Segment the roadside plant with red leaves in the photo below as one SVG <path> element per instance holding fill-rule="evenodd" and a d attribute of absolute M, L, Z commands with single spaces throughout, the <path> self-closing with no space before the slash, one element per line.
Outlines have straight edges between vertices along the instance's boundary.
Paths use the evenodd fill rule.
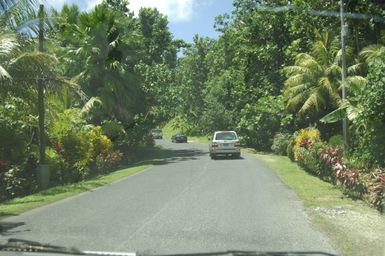
<path fill-rule="evenodd" d="M 306 129 L 301 129 L 298 134 L 294 136 L 294 148 L 293 146 L 294 153 L 294 157 L 296 161 L 301 161 L 301 151 L 305 150 L 309 150 L 314 144 L 321 141 L 320 138 L 320 133 L 317 129 L 313 128 L 308 128 Z"/>
<path fill-rule="evenodd" d="M 62 151 L 62 146 L 60 142 L 58 142 L 55 144 L 55 148 L 56 152 L 60 154 Z"/>
<path fill-rule="evenodd" d="M 380 211 L 384 211 L 384 207 L 385 201 L 384 196 L 385 198 L 385 171 L 378 168 L 379 169 L 377 169 L 371 173 L 372 183 L 369 185 L 370 203 Z"/>
<path fill-rule="evenodd" d="M 0 159 L 0 171 L 5 170 L 7 166 L 7 163 L 5 161 Z"/>
<path fill-rule="evenodd" d="M 106 150 L 101 153 L 101 154 L 97 156 L 96 161 L 96 165 L 99 170 L 103 173 L 107 173 L 112 171 L 116 169 L 119 165 L 119 163 L 122 159 L 123 158 L 123 154 L 118 150 L 114 150 L 110 149 L 111 150 Z"/>
<path fill-rule="evenodd" d="M 306 148 L 309 142 L 309 139 L 307 138 L 302 138 L 300 143 L 300 147 L 305 147 Z"/>
<path fill-rule="evenodd" d="M 343 158 L 343 152 L 340 147 L 336 146 L 337 147 L 329 147 L 325 148 L 320 151 L 320 160 L 324 162 L 326 165 L 332 169 L 332 174 L 335 178 L 335 180 L 339 182 L 342 186 L 348 190 L 347 192 L 351 194 L 354 198 L 355 197 L 361 198 L 364 193 L 366 189 L 364 184 L 360 181 L 359 177 L 360 177 L 361 170 L 356 168 L 350 168 L 344 163 Z"/>

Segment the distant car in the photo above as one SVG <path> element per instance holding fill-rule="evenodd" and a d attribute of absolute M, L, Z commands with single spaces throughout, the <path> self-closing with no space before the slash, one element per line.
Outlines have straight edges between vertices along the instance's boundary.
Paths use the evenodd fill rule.
<path fill-rule="evenodd" d="M 158 129 L 154 129 L 156 130 L 152 130 L 151 134 L 152 134 L 153 139 L 163 139 L 163 135 L 162 130 Z"/>
<path fill-rule="evenodd" d="M 222 155 L 223 156 L 231 156 L 235 158 L 240 158 L 241 153 L 240 150 L 240 142 L 237 133 L 234 131 L 216 131 L 214 134 L 212 139 L 209 145 L 209 153 L 211 158 L 214 159 L 218 156 Z"/>
<path fill-rule="evenodd" d="M 176 134 L 171 137 L 171 141 L 177 143 L 187 143 L 187 136 L 183 134 Z"/>

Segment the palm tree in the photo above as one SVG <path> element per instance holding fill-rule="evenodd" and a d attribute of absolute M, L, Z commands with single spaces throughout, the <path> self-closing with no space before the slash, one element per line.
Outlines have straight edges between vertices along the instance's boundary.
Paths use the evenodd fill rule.
<path fill-rule="evenodd" d="M 339 90 L 340 68 L 338 64 L 338 48 L 331 41 L 328 33 L 323 33 L 314 44 L 311 53 L 299 53 L 296 57 L 295 64 L 284 68 L 283 71 L 288 77 L 284 84 L 284 96 L 287 110 L 296 113 L 301 117 L 310 111 L 320 112 L 328 108 L 337 106 L 340 101 Z"/>
<path fill-rule="evenodd" d="M 346 83 L 349 93 L 349 98 L 344 102 L 335 110 L 323 117 L 320 121 L 324 123 L 331 123 L 339 121 L 346 117 L 354 124 L 357 118 L 361 116 L 364 111 L 364 107 L 361 102 L 356 99 L 356 95 L 362 95 L 364 90 L 363 86 L 367 81 L 366 79 L 360 76 L 351 76 L 347 78 Z M 363 59 L 364 63 L 359 63 L 350 67 L 352 70 L 358 67 L 365 66 L 367 65 L 376 58 L 384 54 L 385 50 L 385 46 L 382 44 L 374 44 L 363 48 L 359 55 Z"/>
<path fill-rule="evenodd" d="M 7 70 L 6 71 L 10 59 L 13 54 L 18 47 L 19 46 L 16 37 L 14 33 L 9 32 L 5 32 L 1 33 L 0 31 L 0 81 L 3 80 L 9 80 L 12 78 L 11 77 Z"/>
<path fill-rule="evenodd" d="M 133 116 L 138 109 L 146 105 L 138 103 L 140 91 L 137 85 L 136 79 L 133 68 L 137 61 L 134 53 L 139 47 L 139 35 L 135 32 L 136 26 L 131 18 L 126 16 L 123 12 L 116 10 L 112 10 L 104 3 L 97 5 L 90 13 L 84 13 L 79 16 L 78 21 L 65 19 L 64 23 L 67 30 L 63 33 L 77 36 L 69 40 L 65 40 L 67 53 L 65 53 L 65 61 L 71 61 L 73 64 L 71 68 L 66 70 L 73 76 L 77 71 L 76 80 L 82 87 L 88 96 L 93 97 L 97 97 L 102 102 L 100 115 L 114 116 L 120 120 L 126 122 L 132 121 Z M 95 117 L 95 122 L 99 122 L 99 117 Z"/>
<path fill-rule="evenodd" d="M 382 55 L 385 50 L 385 45 L 383 44 L 372 44 L 374 45 L 370 45 L 362 49 L 361 53 L 360 51 L 360 56 L 364 59 L 366 64 L 367 64 L 373 60 L 373 59 Z"/>
<path fill-rule="evenodd" d="M 73 84 L 58 76 L 56 65 L 58 62 L 55 56 L 41 52 L 28 52 L 18 51 L 17 54 L 10 55 L 17 47 L 19 43 L 16 36 L 17 32 L 30 31 L 34 31 L 31 36 L 39 34 L 46 20 L 44 9 L 40 8 L 38 16 L 36 12 L 37 0 L 4 0 L 0 6 L 0 22 L 1 26 L 0 35 L 0 78 L 5 79 L 12 80 L 5 89 L 6 93 L 21 98 L 28 103 L 34 113 L 38 104 L 37 111 L 39 115 L 39 122 L 40 140 L 39 144 L 40 158 L 39 163 L 44 165 L 45 145 L 44 140 L 45 136 L 44 119 L 45 112 L 44 101 L 44 87 L 47 88 L 52 85 L 60 85 L 64 83 L 72 86 Z M 5 54 L 7 58 L 7 62 L 2 58 Z M 36 98 L 37 90 L 39 96 Z M 38 20 L 35 19 L 39 16 Z"/>
<path fill-rule="evenodd" d="M 38 1 L 36 0 L 2 0 L 0 3 L 0 27 L 11 27 L 16 28 L 25 23 L 33 18 L 36 18 L 36 8 Z"/>
<path fill-rule="evenodd" d="M 19 28 L 26 24 L 30 20 L 36 18 L 36 12 L 37 0 L 2 0 L 0 3 L 0 80 L 10 80 L 11 76 L 7 70 L 11 60 L 21 53 L 19 50 L 20 45 L 17 39 L 17 33 Z"/>

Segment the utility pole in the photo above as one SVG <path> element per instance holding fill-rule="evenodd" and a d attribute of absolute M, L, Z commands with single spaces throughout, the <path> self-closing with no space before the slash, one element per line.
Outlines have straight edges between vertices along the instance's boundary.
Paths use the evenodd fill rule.
<path fill-rule="evenodd" d="M 45 122 L 44 99 L 44 86 L 43 75 L 44 74 L 40 73 L 40 77 L 38 81 L 38 98 L 39 130 L 39 164 L 41 165 L 45 164 L 45 131 L 44 126 Z M 39 10 L 39 50 L 40 52 L 44 52 L 44 5 L 41 4 Z"/>
<path fill-rule="evenodd" d="M 44 95 L 44 78 L 43 69 L 39 75 L 38 84 L 38 112 L 39 134 L 39 166 L 37 178 L 38 185 L 40 189 L 46 189 L 49 185 L 49 167 L 46 163 L 45 152 L 45 118 Z M 39 33 L 38 31 L 39 39 L 39 51 L 44 53 L 44 19 L 45 21 L 44 5 L 41 4 L 39 8 L 39 14 L 38 12 L 39 20 Z"/>
<path fill-rule="evenodd" d="M 345 102 L 347 97 L 346 87 L 345 84 L 347 71 L 346 66 L 346 52 L 345 39 L 347 35 L 348 31 L 347 24 L 345 23 L 344 10 L 344 1 L 340 0 L 340 7 L 341 29 L 341 61 L 342 69 L 341 73 L 342 79 L 342 101 Z M 349 143 L 348 142 L 348 122 L 347 117 L 344 117 L 342 121 L 342 123 L 344 148 L 345 152 L 348 148 Z"/>

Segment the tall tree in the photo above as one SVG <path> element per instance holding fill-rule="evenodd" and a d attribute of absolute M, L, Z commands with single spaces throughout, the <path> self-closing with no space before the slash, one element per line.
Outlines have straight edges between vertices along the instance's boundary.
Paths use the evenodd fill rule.
<path fill-rule="evenodd" d="M 143 53 L 142 60 L 147 64 L 153 64 L 166 63 L 171 66 L 175 66 L 176 62 L 176 49 L 172 43 L 172 36 L 168 28 L 168 22 L 167 17 L 160 13 L 157 9 L 145 8 L 141 8 L 138 16 L 139 22 L 139 26 L 142 38 L 142 49 Z"/>

